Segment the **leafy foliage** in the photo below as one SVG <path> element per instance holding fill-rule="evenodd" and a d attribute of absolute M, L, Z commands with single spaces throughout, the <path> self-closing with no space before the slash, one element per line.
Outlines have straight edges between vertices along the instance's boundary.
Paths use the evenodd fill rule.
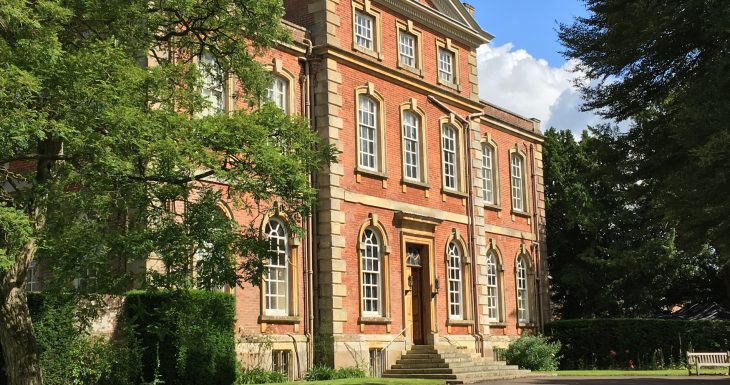
<path fill-rule="evenodd" d="M 257 384 L 276 383 L 287 382 L 287 377 L 282 373 L 274 371 L 268 371 L 261 368 L 255 368 L 245 369 L 239 366 L 236 372 L 236 381 L 234 385 Z"/>
<path fill-rule="evenodd" d="M 143 348 L 144 380 L 150 382 L 157 376 L 167 384 L 193 384 L 229 385 L 234 382 L 236 373 L 234 300 L 231 295 L 217 292 L 201 291 L 136 291 L 128 293 L 125 312 Z"/>
<path fill-rule="evenodd" d="M 557 370 L 558 357 L 557 354 L 560 350 L 561 346 L 561 342 L 551 342 L 548 337 L 541 335 L 531 336 L 533 335 L 524 335 L 510 344 L 506 351 L 504 352 L 504 356 L 508 364 L 517 365 L 521 368 L 536 371 L 548 371 Z"/>
<path fill-rule="evenodd" d="M 289 41 L 288 32 L 280 21 L 285 11 L 281 0 L 162 1 L 98 0 L 0 1 L 0 186 L 0 298 L 5 299 L 16 286 L 22 287 L 33 260 L 53 277 L 44 283 L 44 290 L 87 297 L 102 293 L 122 293 L 139 281 L 158 288 L 209 288 L 259 281 L 268 252 L 258 230 L 261 221 L 275 206 L 294 226 L 310 212 L 316 194 L 307 177 L 335 160 L 335 149 L 321 140 L 302 117 L 290 116 L 263 100 L 270 78 L 257 58 L 278 42 Z M 221 73 L 235 85 L 226 91 L 239 107 L 232 113 L 211 113 L 211 103 L 200 94 L 205 79 Z M 141 269 L 129 268 L 152 256 L 164 262 L 165 268 L 147 277 L 138 276 Z M 216 211 L 226 204 L 251 218 L 242 227 Z M 28 357 L 24 376 L 40 378 L 35 355 L 29 349 L 21 354 Z M 16 341 L 34 340 L 32 330 L 28 327 L 0 334 Z M 6 316 L 28 317 L 24 298 L 16 298 Z M 215 60 L 215 65 L 197 65 L 198 57 L 205 52 Z M 193 280 L 193 262 L 199 273 Z M 0 321 L 0 328 L 12 323 Z"/>
<path fill-rule="evenodd" d="M 352 378 L 362 378 L 366 377 L 366 372 L 360 368 L 354 367 L 334 369 L 326 365 L 316 365 L 306 372 L 303 378 L 307 381 L 321 381 L 341 379 Z"/>
<path fill-rule="evenodd" d="M 730 17 L 730 3 L 723 0 L 585 0 L 591 16 L 577 19 L 572 25 L 560 25 L 559 36 L 566 48 L 565 55 L 581 62 L 581 68 L 593 82 L 584 88 L 585 108 L 595 110 L 610 118 L 631 119 L 634 123 L 626 136 L 625 147 L 634 154 L 635 172 L 659 208 L 662 215 L 675 223 L 677 242 L 693 256 L 707 248 L 721 256 L 720 265 L 724 270 L 726 290 L 730 294 L 730 237 L 730 196 L 721 192 L 730 190 L 730 179 L 726 165 L 730 162 L 730 126 L 726 118 L 730 113 L 730 79 L 727 75 L 730 64 L 730 32 L 727 28 L 727 21 Z"/>
<path fill-rule="evenodd" d="M 629 368 L 629 360 L 638 368 L 658 368 L 675 367 L 685 360 L 685 351 L 699 351 L 722 352 L 730 350 L 730 321 L 691 321 L 648 319 L 588 319 L 584 320 L 561 320 L 546 324 L 546 333 L 556 340 L 562 343 L 560 369 L 588 369 Z"/>
<path fill-rule="evenodd" d="M 547 130 L 544 147 L 547 221 L 548 258 L 552 280 L 552 294 L 560 318 L 652 316 L 666 312 L 678 303 L 723 299 L 719 268 L 720 256 L 709 247 L 699 251 L 684 248 L 677 241 L 676 222 L 667 218 L 656 201 L 648 182 L 641 179 L 635 170 L 635 154 L 627 148 L 626 139 L 608 127 L 599 127 L 584 133 L 578 142 L 569 131 Z"/>

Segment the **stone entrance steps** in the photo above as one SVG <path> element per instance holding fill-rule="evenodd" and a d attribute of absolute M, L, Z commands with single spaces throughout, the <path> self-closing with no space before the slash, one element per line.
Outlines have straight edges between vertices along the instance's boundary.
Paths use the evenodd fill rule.
<path fill-rule="evenodd" d="M 530 376 L 530 370 L 522 370 L 513 365 L 508 365 L 502 361 L 495 361 L 482 357 L 478 354 L 470 354 L 450 346 L 439 346 L 415 345 L 389 369 L 384 372 L 383 377 L 390 378 L 409 378 L 444 379 L 451 384 L 472 383 L 487 380 L 493 380 L 510 379 Z"/>

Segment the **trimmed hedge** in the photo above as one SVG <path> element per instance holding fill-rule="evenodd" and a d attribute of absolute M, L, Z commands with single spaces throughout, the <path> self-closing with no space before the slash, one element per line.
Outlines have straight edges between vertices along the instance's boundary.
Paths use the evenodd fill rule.
<path fill-rule="evenodd" d="M 235 320 L 234 299 L 232 295 L 217 292 L 201 291 L 134 291 L 127 294 L 125 313 L 143 348 L 143 374 L 145 382 L 163 380 L 166 385 L 230 385 L 235 381 L 236 363 L 234 327 Z"/>
<path fill-rule="evenodd" d="M 562 343 L 560 368 L 565 370 L 576 369 L 602 369 L 635 367 L 651 369 L 677 367 L 684 363 L 686 351 L 726 352 L 730 350 L 730 321 L 692 321 L 649 319 L 588 319 L 586 320 L 561 320 L 546 324 L 545 334 Z"/>

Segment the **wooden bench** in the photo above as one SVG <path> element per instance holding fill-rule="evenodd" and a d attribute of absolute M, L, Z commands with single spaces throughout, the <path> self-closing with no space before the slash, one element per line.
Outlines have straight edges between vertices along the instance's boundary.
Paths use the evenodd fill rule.
<path fill-rule="evenodd" d="M 689 375 L 691 375 L 691 370 L 694 365 L 698 377 L 700 374 L 700 368 L 704 366 L 711 367 L 728 367 L 728 373 L 730 376 L 730 352 L 716 353 L 709 353 L 687 352 L 687 367 Z"/>

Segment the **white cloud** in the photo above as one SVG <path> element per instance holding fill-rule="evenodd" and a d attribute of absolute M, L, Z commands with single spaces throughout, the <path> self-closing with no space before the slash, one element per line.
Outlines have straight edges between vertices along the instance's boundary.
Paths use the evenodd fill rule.
<path fill-rule="evenodd" d="M 523 49 L 515 49 L 511 42 L 498 47 L 484 45 L 477 50 L 478 59 L 479 91 L 481 98 L 527 117 L 533 117 L 541 120 L 543 128 L 555 127 L 559 129 L 568 129 L 577 134 L 585 129 L 587 125 L 595 125 L 603 120 L 591 112 L 580 112 L 581 96 L 574 84 L 574 80 L 584 81 L 581 73 L 572 71 L 576 63 L 568 60 L 562 67 L 551 67 L 547 61 L 535 58 Z"/>

